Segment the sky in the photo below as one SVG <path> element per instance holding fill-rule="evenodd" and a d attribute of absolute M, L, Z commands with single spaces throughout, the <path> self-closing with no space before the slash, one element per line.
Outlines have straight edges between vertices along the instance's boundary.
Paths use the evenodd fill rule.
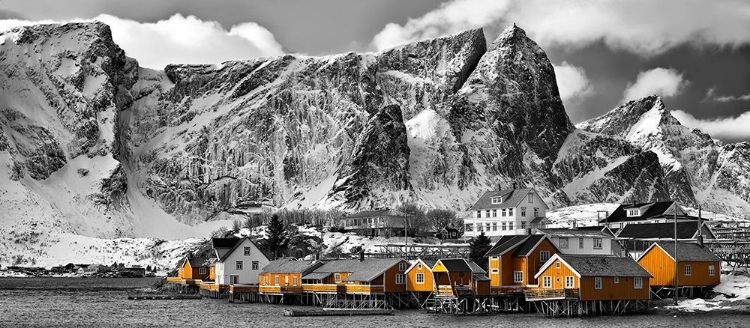
<path fill-rule="evenodd" d="M 471 28 L 482 27 L 489 42 L 493 41 L 505 27 L 515 23 L 543 48 L 554 65 L 561 95 L 569 116 L 574 123 L 599 116 L 627 101 L 653 94 L 661 95 L 667 107 L 685 125 L 698 128 L 725 142 L 750 141 L 750 0 L 598 0 L 375 0 L 361 1 L 339 0 L 230 0 L 219 1 L 189 0 L 172 1 L 134 0 L 127 1 L 75 0 L 60 1 L 0 0 L 0 30 L 20 25 L 88 20 L 99 20 L 111 25 L 114 40 L 143 66 L 160 69 L 170 63 L 213 63 L 289 53 L 324 55 L 351 51 L 374 52 L 405 43 L 454 33 Z"/>

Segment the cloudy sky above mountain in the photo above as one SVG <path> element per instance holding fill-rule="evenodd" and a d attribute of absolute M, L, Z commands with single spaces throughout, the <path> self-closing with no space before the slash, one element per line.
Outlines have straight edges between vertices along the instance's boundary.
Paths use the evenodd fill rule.
<path fill-rule="evenodd" d="M 701 129 L 726 141 L 750 140 L 748 125 L 750 105 L 750 2 L 743 0 L 630 0 L 577 1 L 533 0 L 375 0 L 369 1 L 311 0 L 227 0 L 220 3 L 198 0 L 164 1 L 139 0 L 125 1 L 81 0 L 55 1 L 0 0 L 0 29 L 39 22 L 60 22 L 97 19 L 110 25 L 116 42 L 145 67 L 162 68 L 168 63 L 209 63 L 288 53 L 319 55 L 353 51 L 376 51 L 407 42 L 449 34 L 470 28 L 483 27 L 488 40 L 492 40 L 509 24 L 515 23 L 543 47 L 555 66 L 559 87 L 569 115 L 575 123 L 603 114 L 624 101 L 651 94 L 659 94 L 684 124 Z"/>

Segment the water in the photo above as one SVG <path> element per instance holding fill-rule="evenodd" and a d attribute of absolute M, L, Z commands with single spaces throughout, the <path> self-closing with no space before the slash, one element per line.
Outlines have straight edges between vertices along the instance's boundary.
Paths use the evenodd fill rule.
<path fill-rule="evenodd" d="M 540 328 L 567 327 L 750 327 L 750 316 L 742 314 L 696 313 L 681 313 L 676 316 L 661 314 L 584 318 L 547 318 L 532 314 L 503 314 L 488 316 L 454 316 L 428 313 L 416 310 L 400 311 L 394 316 L 348 317 L 282 317 L 282 310 L 290 306 L 263 304 L 235 304 L 222 300 L 127 300 L 127 295 L 150 286 L 157 279 L 112 279 L 50 278 L 0 278 L 0 327 L 103 327 L 155 327 L 159 326 L 208 327 L 244 326 L 261 327 L 447 327 L 536 327 Z"/>

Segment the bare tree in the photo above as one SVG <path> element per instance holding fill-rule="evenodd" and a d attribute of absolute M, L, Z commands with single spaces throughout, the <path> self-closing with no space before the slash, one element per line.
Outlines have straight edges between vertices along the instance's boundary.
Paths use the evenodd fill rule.
<path fill-rule="evenodd" d="M 418 205 L 414 203 L 405 203 L 396 208 L 397 210 L 408 215 L 405 217 L 407 230 L 416 234 L 427 231 L 429 230 L 430 226 L 429 222 L 426 218 L 424 209 Z"/>
<path fill-rule="evenodd" d="M 444 228 L 452 227 L 457 228 L 455 225 L 457 222 L 456 212 L 446 209 L 430 209 L 425 215 L 427 219 L 435 230 L 437 232 L 441 231 Z"/>

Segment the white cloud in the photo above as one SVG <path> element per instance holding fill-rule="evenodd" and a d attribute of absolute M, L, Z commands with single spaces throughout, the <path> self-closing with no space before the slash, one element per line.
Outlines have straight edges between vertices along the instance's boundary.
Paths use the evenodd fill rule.
<path fill-rule="evenodd" d="M 710 88 L 707 93 L 702 102 L 715 101 L 720 102 L 743 101 L 750 101 L 750 94 L 741 95 L 737 96 L 733 95 L 716 95 L 716 88 Z"/>
<path fill-rule="evenodd" d="M 746 140 L 750 140 L 750 116 L 750 112 L 746 112 L 736 117 L 712 119 L 698 119 L 690 114 L 680 110 L 675 110 L 670 113 L 684 125 L 693 128 L 699 129 L 715 138 L 731 141 Z"/>
<path fill-rule="evenodd" d="M 589 95 L 593 94 L 593 87 L 587 77 L 583 68 L 571 65 L 564 61 L 561 65 L 553 65 L 554 67 L 556 78 L 560 96 L 566 105 L 578 102 Z"/>
<path fill-rule="evenodd" d="M 108 15 L 100 15 L 92 19 L 107 23 L 111 28 L 114 41 L 125 50 L 127 55 L 138 60 L 140 66 L 161 69 L 168 64 L 211 64 L 228 60 L 243 59 L 284 54 L 282 46 L 276 41 L 272 33 L 260 25 L 250 22 L 233 26 L 228 32 L 218 22 L 202 20 L 194 16 L 184 16 L 176 14 L 167 19 L 151 23 L 143 23 Z M 0 20 L 0 30 L 5 30 L 13 26 L 46 23 L 63 23 L 65 22 L 38 21 Z M 84 21 L 77 18 L 75 21 Z"/>
<path fill-rule="evenodd" d="M 502 27 L 514 22 L 527 31 L 530 37 L 543 47 L 558 46 L 566 48 L 577 48 L 601 41 L 613 49 L 622 49 L 644 56 L 657 55 L 682 44 L 733 46 L 750 43 L 750 8 L 745 0 L 717 0 L 713 1 L 697 0 L 637 0 L 627 1 L 611 0 L 589 1 L 527 0 L 454 0 L 420 17 L 408 20 L 403 26 L 390 23 L 375 37 L 371 45 L 378 50 L 403 43 L 457 32 L 468 28 L 485 27 L 496 33 Z"/>
<path fill-rule="evenodd" d="M 658 95 L 664 97 L 672 97 L 678 95 L 689 82 L 684 79 L 682 74 L 675 69 L 655 68 L 638 74 L 636 81 L 628 86 L 625 91 L 622 102 L 636 99 L 650 95 Z"/>

